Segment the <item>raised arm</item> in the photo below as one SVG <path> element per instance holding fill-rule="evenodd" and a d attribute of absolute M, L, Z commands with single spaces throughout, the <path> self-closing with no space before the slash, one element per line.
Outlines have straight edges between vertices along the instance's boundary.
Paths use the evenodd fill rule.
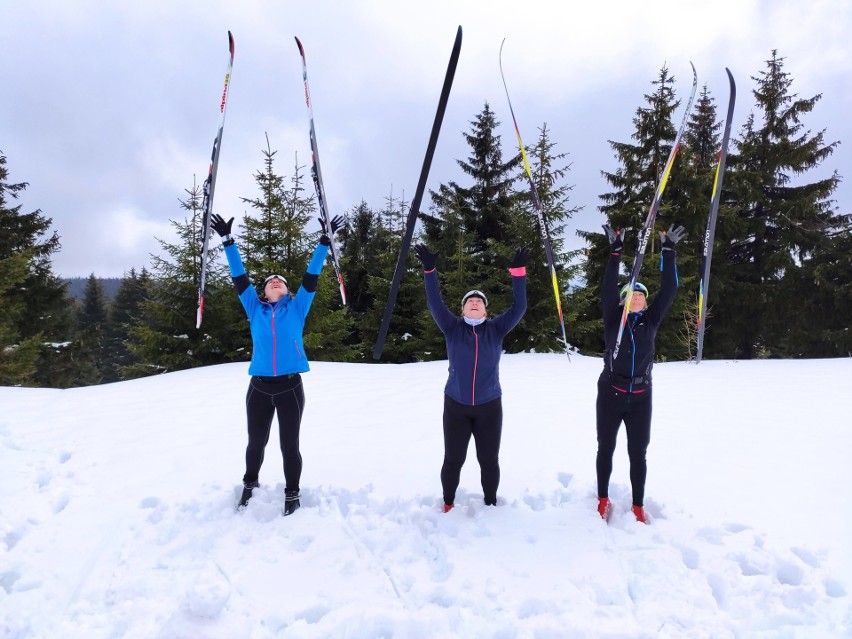
<path fill-rule="evenodd" d="M 424 280 L 427 302 L 427 307 L 438 327 L 445 334 L 459 318 L 451 313 L 442 300 L 439 290 L 437 272 L 436 268 L 438 253 L 433 253 L 423 244 L 417 244 L 414 249 L 423 266 L 424 274 Z"/>
<path fill-rule="evenodd" d="M 603 313 L 604 322 L 616 314 L 615 311 L 619 306 L 620 299 L 618 287 L 618 279 L 625 232 L 623 229 L 615 231 L 608 225 L 602 225 L 610 244 L 610 252 L 601 286 L 601 305 Z"/>
<path fill-rule="evenodd" d="M 526 274 L 525 266 L 527 262 L 529 251 L 524 248 L 518 248 L 514 257 L 505 263 L 512 278 L 513 296 L 512 305 L 505 311 L 493 320 L 495 326 L 501 334 L 505 335 L 518 324 L 527 309 Z"/>
<path fill-rule="evenodd" d="M 668 230 L 660 232 L 662 248 L 661 253 L 661 289 L 650 305 L 646 314 L 650 321 L 656 325 L 660 324 L 666 315 L 674 300 L 678 286 L 678 280 L 676 262 L 676 244 L 686 233 L 682 226 L 675 227 L 671 225 Z"/>

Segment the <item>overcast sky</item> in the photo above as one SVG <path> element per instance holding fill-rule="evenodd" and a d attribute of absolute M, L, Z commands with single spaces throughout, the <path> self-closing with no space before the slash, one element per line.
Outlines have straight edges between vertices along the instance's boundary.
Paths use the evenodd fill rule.
<path fill-rule="evenodd" d="M 546 121 L 560 152 L 570 153 L 574 205 L 584 207 L 567 229 L 595 229 L 605 220 L 597 210 L 599 194 L 609 190 L 599 172 L 618 168 L 607 140 L 629 141 L 634 113 L 665 63 L 677 80 L 677 96 L 687 97 L 692 60 L 722 114 L 727 104 L 726 66 L 731 69 L 739 89 L 733 136 L 754 108 L 753 81 L 776 48 L 794 80 L 792 91 L 802 97 L 824 96 L 804 123 L 812 132 L 827 129 L 827 141 L 841 140 L 839 149 L 808 181 L 839 171 L 845 179 L 836 195 L 840 212 L 852 212 L 850 153 L 852 146 L 852 47 L 852 4 L 846 0 L 698 0 L 570 2 L 442 1 L 414 3 L 396 0 L 334 2 L 327 0 L 97 2 L 93 0 L 0 0 L 0 49 L 4 77 L 0 94 L 0 150 L 7 158 L 11 181 L 30 183 L 20 201 L 25 212 L 41 209 L 61 235 L 62 249 L 52 263 L 60 276 L 120 276 L 132 267 L 150 266 L 150 253 L 160 250 L 155 238 L 173 239 L 169 220 L 185 219 L 178 203 L 185 190 L 206 177 L 227 60 L 227 30 L 235 34 L 236 54 L 214 204 L 216 213 L 239 218 L 247 211 L 239 198 L 257 196 L 253 173 L 262 168 L 266 133 L 278 155 L 278 172 L 289 177 L 296 160 L 306 166 L 311 157 L 296 35 L 305 47 L 326 191 L 332 214 L 346 212 L 362 200 L 378 210 L 388 195 L 413 197 L 456 29 L 463 26 L 462 53 L 427 188 L 452 179 L 465 183 L 455 160 L 468 158 L 469 149 L 462 136 L 487 100 L 498 116 L 505 158 L 518 148 L 497 65 L 500 43 L 507 37 L 502 60 L 524 142 L 534 143 L 538 128 Z"/>

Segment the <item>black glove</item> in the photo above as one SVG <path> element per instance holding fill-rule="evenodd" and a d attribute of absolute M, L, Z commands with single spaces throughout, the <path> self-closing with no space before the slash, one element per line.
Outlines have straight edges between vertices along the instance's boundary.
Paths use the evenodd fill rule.
<path fill-rule="evenodd" d="M 603 228 L 607 236 L 610 246 L 611 253 L 620 255 L 623 249 L 623 242 L 626 232 L 622 229 L 618 231 L 613 230 L 609 225 L 603 225 Z"/>
<path fill-rule="evenodd" d="M 425 244 L 417 244 L 414 248 L 416 254 L 423 266 L 423 270 L 427 272 L 435 269 L 438 257 L 438 253 L 432 253 Z"/>
<path fill-rule="evenodd" d="M 332 218 L 330 225 L 331 227 L 331 235 L 335 235 L 339 229 L 343 227 L 344 220 L 343 216 L 339 215 Z M 319 220 L 322 231 L 322 235 L 327 237 L 329 235 L 327 226 L 323 218 L 318 218 Z M 330 244 L 330 241 L 326 242 L 321 239 L 321 242 L 327 246 Z"/>
<path fill-rule="evenodd" d="M 231 233 L 232 224 L 234 220 L 233 216 L 227 223 L 219 214 L 212 214 L 211 219 L 211 226 L 218 234 L 222 238 L 228 239 Z"/>
<path fill-rule="evenodd" d="M 675 251 L 675 246 L 686 234 L 684 227 L 671 225 L 668 230 L 660 232 L 662 251 Z"/>
<path fill-rule="evenodd" d="M 527 263 L 529 255 L 529 249 L 521 247 L 516 249 L 515 255 L 510 259 L 506 259 L 506 267 L 509 269 L 524 267 Z"/>

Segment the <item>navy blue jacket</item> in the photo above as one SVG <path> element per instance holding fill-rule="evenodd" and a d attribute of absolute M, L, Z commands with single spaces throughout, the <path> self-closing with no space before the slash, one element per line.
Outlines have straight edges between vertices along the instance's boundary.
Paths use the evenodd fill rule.
<path fill-rule="evenodd" d="M 224 246 L 234 284 L 249 321 L 253 344 L 252 358 L 248 371 L 250 375 L 263 376 L 278 376 L 309 371 L 309 365 L 304 351 L 303 331 L 306 318 L 316 293 L 317 281 L 328 250 L 327 246 L 319 244 L 315 250 L 297 294 L 293 298 L 289 293 L 274 304 L 261 300 L 246 273 L 236 244 L 231 243 Z"/>
<path fill-rule="evenodd" d="M 527 308 L 526 279 L 524 275 L 512 277 L 513 303 L 504 313 L 477 326 L 468 325 L 463 319 L 451 313 L 442 300 L 439 291 L 437 269 L 425 273 L 424 278 L 428 308 L 437 325 L 445 336 L 449 363 L 449 374 L 444 393 L 459 403 L 469 405 L 482 404 L 501 397 L 502 392 L 499 380 L 499 363 L 503 348 L 502 341 L 509 331 L 517 325 Z"/>
<path fill-rule="evenodd" d="M 654 361 L 655 339 L 658 328 L 672 305 L 678 285 L 675 251 L 662 251 L 661 269 L 662 275 L 660 289 L 646 309 L 635 313 L 629 313 L 619 349 L 618 357 L 613 361 L 612 356 L 624 308 L 620 304 L 620 293 L 618 282 L 620 255 L 610 255 L 602 282 L 601 295 L 606 353 L 604 359 L 605 371 L 625 378 L 644 377 L 649 380 Z"/>

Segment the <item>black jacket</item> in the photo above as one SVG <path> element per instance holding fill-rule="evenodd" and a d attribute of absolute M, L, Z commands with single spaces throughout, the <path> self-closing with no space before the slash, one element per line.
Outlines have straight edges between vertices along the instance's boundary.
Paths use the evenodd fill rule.
<path fill-rule="evenodd" d="M 654 360 L 656 331 L 672 305 L 678 285 L 675 251 L 662 251 L 661 268 L 662 276 L 660 289 L 646 309 L 636 313 L 629 313 L 622 337 L 617 358 L 613 361 L 613 353 L 623 312 L 620 300 L 618 280 L 620 260 L 619 255 L 610 255 L 601 287 L 601 301 L 603 313 L 605 343 L 604 372 L 613 374 L 624 383 L 628 384 L 635 378 L 643 378 L 642 383 L 649 383 Z"/>

